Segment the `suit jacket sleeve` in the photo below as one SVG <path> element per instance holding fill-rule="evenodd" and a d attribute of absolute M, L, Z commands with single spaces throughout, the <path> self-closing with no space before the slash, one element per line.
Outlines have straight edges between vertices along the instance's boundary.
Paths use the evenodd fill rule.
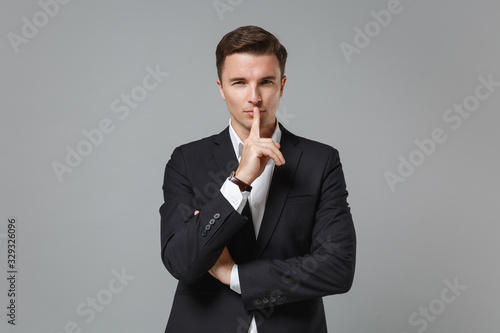
<path fill-rule="evenodd" d="M 350 289 L 353 280 L 355 264 L 356 240 L 355 232 L 351 215 L 347 200 L 347 191 L 341 164 L 337 151 L 331 147 L 327 163 L 325 165 L 318 194 L 319 198 L 315 215 L 310 249 L 309 253 L 300 256 L 278 260 L 272 258 L 256 260 L 239 265 L 239 274 L 243 301 L 246 310 L 252 310 L 335 294 L 344 293 Z M 300 223 L 311 223 L 311 221 L 300 221 Z"/>
<path fill-rule="evenodd" d="M 204 188 L 196 188 L 189 179 L 195 179 L 196 175 L 191 175 L 185 165 L 184 151 L 181 146 L 175 149 L 169 161 L 166 166 L 163 189 L 164 197 L 164 204 L 160 207 L 161 223 L 161 237 L 162 261 L 170 273 L 177 279 L 188 283 L 193 282 L 204 274 L 214 265 L 225 246 L 236 232 L 243 226 L 247 219 L 236 212 L 220 191 L 212 191 L 210 195 L 195 195 L 199 193 L 205 193 Z M 194 215 L 195 210 L 201 211 L 198 215 Z"/>

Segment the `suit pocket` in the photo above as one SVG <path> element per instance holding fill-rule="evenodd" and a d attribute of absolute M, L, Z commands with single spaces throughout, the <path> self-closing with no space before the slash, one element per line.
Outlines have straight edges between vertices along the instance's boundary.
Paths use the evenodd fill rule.
<path fill-rule="evenodd" d="M 316 200 L 316 196 L 314 195 L 302 195 L 300 196 L 295 196 L 287 197 L 285 205 L 286 204 L 302 203 L 311 202 L 315 202 Z"/>

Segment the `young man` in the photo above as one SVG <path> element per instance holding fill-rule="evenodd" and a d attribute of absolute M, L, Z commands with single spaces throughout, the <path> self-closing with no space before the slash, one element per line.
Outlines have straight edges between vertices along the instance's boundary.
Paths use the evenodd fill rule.
<path fill-rule="evenodd" d="M 354 276 L 356 238 L 347 198 L 347 192 L 338 152 L 332 147 L 294 135 L 279 124 L 275 116 L 286 82 L 284 73 L 287 53 L 276 37 L 259 27 L 245 26 L 228 33 L 218 44 L 216 54 L 219 90 L 230 114 L 229 126 L 220 133 L 176 148 L 166 167 L 163 189 L 165 202 L 160 209 L 162 259 L 169 272 L 179 280 L 166 332 L 229 332 L 254 333 L 279 332 L 316 333 L 327 332 L 322 296 L 348 292 Z"/>

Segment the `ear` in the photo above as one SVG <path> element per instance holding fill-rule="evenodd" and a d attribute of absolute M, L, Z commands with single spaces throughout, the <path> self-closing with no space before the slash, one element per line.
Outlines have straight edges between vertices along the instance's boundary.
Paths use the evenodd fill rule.
<path fill-rule="evenodd" d="M 217 81 L 216 81 L 219 88 L 219 89 L 221 96 L 222 100 L 225 101 L 226 101 L 225 95 L 224 92 L 221 81 L 218 78 Z"/>
<path fill-rule="evenodd" d="M 287 78 L 286 76 L 283 76 L 281 83 L 280 94 L 280 99 L 283 95 L 283 93 L 285 85 Z"/>

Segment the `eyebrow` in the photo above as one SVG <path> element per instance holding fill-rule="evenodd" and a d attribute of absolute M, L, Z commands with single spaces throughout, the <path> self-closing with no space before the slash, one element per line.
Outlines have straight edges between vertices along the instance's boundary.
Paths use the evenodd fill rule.
<path fill-rule="evenodd" d="M 245 81 L 245 78 L 241 77 L 237 77 L 229 79 L 230 82 L 239 81 Z"/>
<path fill-rule="evenodd" d="M 247 80 L 243 77 L 237 77 L 229 79 L 230 82 L 239 81 L 245 81 Z M 276 80 L 276 76 L 267 76 L 265 77 L 258 79 L 260 80 Z"/>

